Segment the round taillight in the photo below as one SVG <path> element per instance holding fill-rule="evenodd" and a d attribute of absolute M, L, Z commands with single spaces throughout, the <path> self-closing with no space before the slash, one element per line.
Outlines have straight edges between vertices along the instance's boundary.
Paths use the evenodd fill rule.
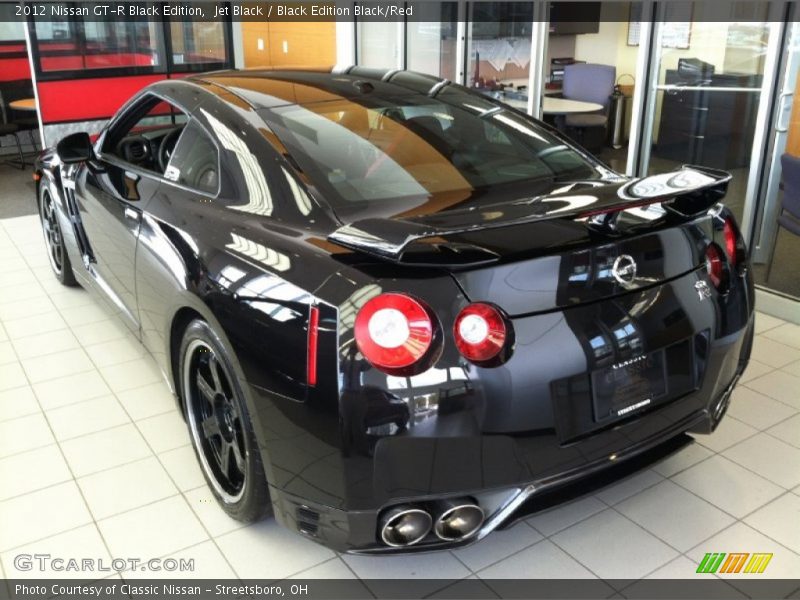
<path fill-rule="evenodd" d="M 356 344 L 366 360 L 380 370 L 393 374 L 410 370 L 428 354 L 434 342 L 434 323 L 431 311 L 419 301 L 407 295 L 398 293 L 385 293 L 371 299 L 360 309 L 355 321 L 355 336 Z"/>
<path fill-rule="evenodd" d="M 507 343 L 509 331 L 505 319 L 499 310 L 490 304 L 482 303 L 473 303 L 462 309 L 455 321 L 454 328 L 454 337 L 457 348 L 462 355 L 472 362 L 479 364 L 494 360 L 503 351 Z"/>
<path fill-rule="evenodd" d="M 723 227 L 723 232 L 726 252 L 729 260 L 732 266 L 736 266 L 738 257 L 738 235 L 735 224 L 731 218 L 725 220 Z"/>
<path fill-rule="evenodd" d="M 713 243 L 706 248 L 706 271 L 711 281 L 715 288 L 720 289 L 724 281 L 725 276 L 724 258 L 720 247 Z"/>

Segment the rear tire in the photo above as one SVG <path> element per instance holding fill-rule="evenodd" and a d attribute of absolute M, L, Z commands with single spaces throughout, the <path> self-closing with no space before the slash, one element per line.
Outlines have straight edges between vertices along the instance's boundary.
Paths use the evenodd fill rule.
<path fill-rule="evenodd" d="M 234 519 L 248 523 L 262 519 L 271 509 L 268 488 L 262 461 L 241 387 L 235 376 L 231 360 L 218 336 L 206 322 L 198 319 L 191 322 L 184 333 L 180 348 L 179 365 L 181 396 L 194 450 L 208 485 L 223 510 Z"/>
<path fill-rule="evenodd" d="M 63 285 L 69 287 L 74 287 L 78 285 L 74 275 L 69 257 L 66 248 L 58 219 L 57 209 L 50 191 L 43 185 L 40 192 L 39 211 L 41 224 L 46 248 L 51 268 L 57 280 Z"/>

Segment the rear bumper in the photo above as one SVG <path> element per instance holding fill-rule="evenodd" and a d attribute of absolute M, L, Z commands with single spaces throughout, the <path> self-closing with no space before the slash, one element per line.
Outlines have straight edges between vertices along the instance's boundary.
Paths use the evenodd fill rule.
<path fill-rule="evenodd" d="M 514 320 L 519 345 L 513 358 L 500 369 L 465 369 L 462 363 L 446 352 L 426 379 L 399 380 L 383 376 L 380 387 L 374 373 L 364 375 L 358 388 L 343 392 L 339 416 L 341 448 L 283 483 L 274 473 L 268 473 L 276 517 L 288 527 L 337 550 L 374 553 L 431 550 L 470 544 L 510 520 L 527 499 L 615 466 L 685 432 L 711 433 L 723 417 L 732 391 L 749 360 L 753 331 L 753 292 L 749 269 L 745 268 L 735 277 L 728 293 L 701 299 L 694 284 L 706 276 L 697 271 L 650 290 L 635 292 L 617 300 Z M 581 422 L 580 407 L 591 412 L 590 378 L 592 338 L 587 334 L 593 326 L 610 333 L 623 326 L 636 331 L 653 348 L 664 348 L 689 339 L 693 354 L 691 391 L 610 422 Z M 403 503 L 425 507 L 442 498 L 469 498 L 481 505 L 487 517 L 478 534 L 463 542 L 443 542 L 434 536 L 406 549 L 382 546 L 377 533 L 379 518 L 385 509 Z M 388 397 L 404 399 L 410 407 L 410 420 L 402 429 L 392 422 Z M 564 381 L 570 382 L 569 395 L 558 392 Z"/>

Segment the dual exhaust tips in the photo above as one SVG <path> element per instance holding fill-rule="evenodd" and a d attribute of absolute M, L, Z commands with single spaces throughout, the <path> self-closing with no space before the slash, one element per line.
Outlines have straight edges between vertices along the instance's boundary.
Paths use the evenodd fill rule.
<path fill-rule="evenodd" d="M 423 540 L 432 530 L 439 539 L 446 541 L 459 541 L 469 538 L 478 532 L 484 521 L 485 516 L 483 510 L 471 500 L 465 499 L 439 501 L 431 504 L 429 509 L 413 505 L 400 505 L 387 510 L 379 521 L 380 537 L 385 544 L 394 547 L 404 547 L 413 545 Z"/>

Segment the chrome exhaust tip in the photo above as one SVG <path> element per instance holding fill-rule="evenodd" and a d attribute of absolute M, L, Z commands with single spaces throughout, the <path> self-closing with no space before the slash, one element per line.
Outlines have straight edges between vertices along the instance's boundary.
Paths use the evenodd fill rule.
<path fill-rule="evenodd" d="M 470 537 L 476 534 L 483 524 L 485 517 L 484 511 L 472 501 L 467 499 L 441 501 L 437 503 L 435 513 L 439 515 L 434 525 L 434 532 L 440 539 L 448 541 L 459 541 Z"/>
<path fill-rule="evenodd" d="M 419 542 L 427 536 L 432 526 L 432 518 L 430 514 L 422 509 L 407 505 L 401 505 L 388 510 L 380 519 L 380 533 L 382 541 L 387 545 L 393 547 L 401 547 L 410 546 Z"/>

